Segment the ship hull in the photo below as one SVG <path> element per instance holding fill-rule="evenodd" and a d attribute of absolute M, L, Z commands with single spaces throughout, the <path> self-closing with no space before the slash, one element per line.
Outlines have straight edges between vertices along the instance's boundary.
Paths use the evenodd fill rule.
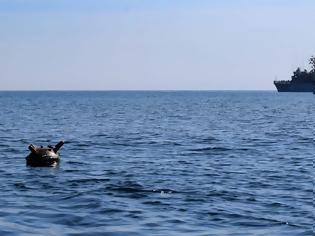
<path fill-rule="evenodd" d="M 279 82 L 275 81 L 274 83 L 279 93 L 280 92 L 314 92 L 315 90 L 315 84 L 313 83 L 295 83 L 289 82 L 282 83 L 284 82 Z"/>

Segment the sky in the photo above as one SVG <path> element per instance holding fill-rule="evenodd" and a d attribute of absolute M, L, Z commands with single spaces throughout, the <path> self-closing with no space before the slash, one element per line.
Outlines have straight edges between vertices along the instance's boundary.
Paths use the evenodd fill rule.
<path fill-rule="evenodd" d="M 0 0 L 0 90 L 274 90 L 273 79 L 290 79 L 293 70 L 297 67 L 308 68 L 308 58 L 315 53 L 315 0 L 161 0 Z"/>

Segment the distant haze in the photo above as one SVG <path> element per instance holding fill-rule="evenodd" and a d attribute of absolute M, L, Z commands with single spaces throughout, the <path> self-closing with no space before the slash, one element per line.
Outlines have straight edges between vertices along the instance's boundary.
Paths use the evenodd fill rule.
<path fill-rule="evenodd" d="M 292 72 L 297 66 L 307 67 L 308 59 L 315 51 L 315 0 L 208 0 L 158 0 L 52 0 L 0 0 L 0 90 L 185 90 L 274 90 L 273 81 L 276 75 L 278 79 L 289 79 Z"/>

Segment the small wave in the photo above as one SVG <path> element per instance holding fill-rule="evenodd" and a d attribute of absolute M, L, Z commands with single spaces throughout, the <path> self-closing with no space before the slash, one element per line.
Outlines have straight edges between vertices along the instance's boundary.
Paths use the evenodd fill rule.
<path fill-rule="evenodd" d="M 203 147 L 205 148 L 200 148 L 190 149 L 187 151 L 197 152 L 212 151 L 229 151 L 233 149 L 221 147 Z"/>
<path fill-rule="evenodd" d="M 108 190 L 123 192 L 128 193 L 145 192 L 147 192 L 143 189 L 141 189 L 130 187 L 107 187 Z"/>
<path fill-rule="evenodd" d="M 188 151 L 197 153 L 208 152 L 221 152 L 238 151 L 247 151 L 251 149 L 247 148 L 235 148 L 219 147 L 202 147 L 204 148 L 200 148 L 188 149 Z"/>
<path fill-rule="evenodd" d="M 179 193 L 176 191 L 171 189 L 165 188 L 159 188 L 161 189 L 157 189 L 149 190 L 153 192 L 164 193 L 168 194 L 175 193 Z"/>
<path fill-rule="evenodd" d="M 92 138 L 96 138 L 105 137 L 111 137 L 107 134 L 94 134 L 89 136 Z"/>
<path fill-rule="evenodd" d="M 0 148 L 9 148 L 10 146 L 11 145 L 3 144 L 0 143 Z"/>
<path fill-rule="evenodd" d="M 3 148 L 1 152 L 7 152 L 11 154 L 14 154 L 21 153 L 21 150 L 9 147 L 5 148 Z"/>
<path fill-rule="evenodd" d="M 91 147 L 92 143 L 79 143 L 75 146 L 78 147 Z"/>
<path fill-rule="evenodd" d="M 111 142 L 110 145 L 113 146 L 130 147 L 135 145 L 134 144 L 126 142 Z"/>
<path fill-rule="evenodd" d="M 115 184 L 111 184 L 105 188 L 108 190 L 115 191 L 117 191 L 131 193 L 143 191 L 144 187 L 140 184 L 136 182 L 130 181 L 126 181 L 128 182 L 124 182 Z"/>
<path fill-rule="evenodd" d="M 205 137 L 207 138 L 203 138 L 201 141 L 201 143 L 206 144 L 208 144 L 214 141 L 219 141 L 217 138 L 213 137 Z"/>
<path fill-rule="evenodd" d="M 84 184 L 87 183 L 94 183 L 107 182 L 111 180 L 108 178 L 86 178 L 84 179 L 73 179 L 68 181 L 68 183 Z"/>
<path fill-rule="evenodd" d="M 170 204 L 157 200 L 153 201 L 155 200 L 151 201 L 147 201 L 143 202 L 143 204 L 148 205 L 160 205 L 169 206 Z"/>
<path fill-rule="evenodd" d="M 103 208 L 95 211 L 95 212 L 99 214 L 120 214 L 126 211 L 123 210 L 118 208 Z"/>
<path fill-rule="evenodd" d="M 76 161 L 70 160 L 72 161 L 65 161 L 69 164 L 82 165 L 88 164 L 81 161 Z M 69 171 L 70 171 L 70 170 L 69 169 Z"/>
<path fill-rule="evenodd" d="M 61 201 L 67 200 L 82 196 L 86 193 L 82 192 L 74 192 L 76 193 L 72 193 L 68 195 L 64 196 L 58 199 Z"/>
<path fill-rule="evenodd" d="M 147 189 L 142 186 L 143 185 L 137 184 L 133 184 L 129 186 L 127 185 L 123 186 L 115 185 L 111 185 L 106 187 L 106 190 L 119 192 L 126 193 L 153 193 L 166 194 L 177 193 L 176 191 L 171 189 L 165 188 L 151 189 Z"/>
<path fill-rule="evenodd" d="M 27 187 L 24 183 L 20 182 L 16 182 L 18 183 L 14 183 L 14 186 L 18 189 L 23 191 L 24 190 L 25 191 L 33 189 L 29 187 Z"/>
<path fill-rule="evenodd" d="M 166 141 L 162 143 L 164 144 L 163 145 L 180 146 L 183 146 L 183 144 L 173 141 Z"/>
<path fill-rule="evenodd" d="M 229 219 L 234 222 L 233 224 L 238 226 L 253 227 L 265 226 L 268 225 L 268 226 L 279 225 L 283 224 L 292 226 L 299 227 L 298 225 L 290 224 L 289 222 L 281 220 L 256 216 L 250 215 L 244 215 L 239 213 L 231 212 L 220 212 L 214 211 L 216 212 L 208 212 L 209 217 L 214 217 L 219 220 L 221 219 L 224 220 Z"/>

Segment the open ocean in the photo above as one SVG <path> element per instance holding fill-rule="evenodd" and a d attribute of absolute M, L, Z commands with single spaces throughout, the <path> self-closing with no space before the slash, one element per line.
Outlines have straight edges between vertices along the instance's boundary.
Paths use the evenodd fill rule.
<path fill-rule="evenodd" d="M 89 235 L 132 236 L 157 235 L 161 236 L 260 235 L 314 235 L 313 201 L 314 181 L 314 151 L 315 95 L 298 93 L 254 92 L 114 92 L 0 92 L 0 236 L 14 235 Z M 25 158 L 29 152 L 27 148 L 29 144 L 42 145 L 55 144 L 61 140 L 67 141 L 61 150 L 61 162 L 58 168 L 26 167 Z"/>

